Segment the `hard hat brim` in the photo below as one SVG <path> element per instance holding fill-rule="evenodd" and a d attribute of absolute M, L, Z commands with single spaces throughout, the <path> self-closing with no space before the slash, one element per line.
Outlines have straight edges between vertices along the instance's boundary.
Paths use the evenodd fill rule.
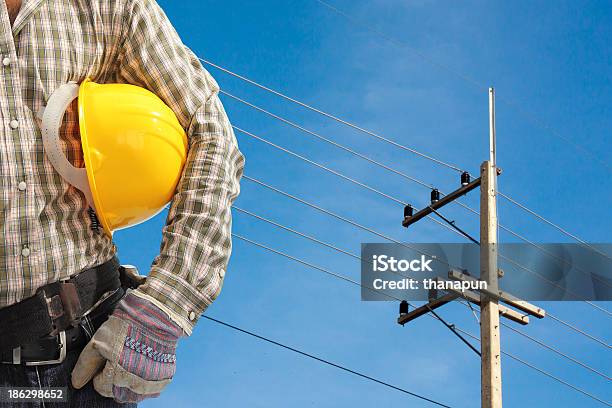
<path fill-rule="evenodd" d="M 98 191 L 95 178 L 92 170 L 93 166 L 93 162 L 90 154 L 91 150 L 89 144 L 87 118 L 85 106 L 87 106 L 88 90 L 91 86 L 96 85 L 87 77 L 81 84 L 79 88 L 78 103 L 79 127 L 80 131 L 82 148 L 88 180 L 95 208 L 94 209 L 101 225 L 110 238 L 113 234 L 108 221 L 104 215 L 106 213 L 103 207 Z"/>

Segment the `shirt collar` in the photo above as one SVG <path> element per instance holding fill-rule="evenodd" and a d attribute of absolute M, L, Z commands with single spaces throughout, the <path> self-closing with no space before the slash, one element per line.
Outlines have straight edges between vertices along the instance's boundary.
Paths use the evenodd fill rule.
<path fill-rule="evenodd" d="M 13 24 L 12 29 L 13 36 L 16 36 L 23 27 L 28 22 L 31 17 L 39 8 L 45 0 L 23 0 L 22 3 L 21 8 Z"/>

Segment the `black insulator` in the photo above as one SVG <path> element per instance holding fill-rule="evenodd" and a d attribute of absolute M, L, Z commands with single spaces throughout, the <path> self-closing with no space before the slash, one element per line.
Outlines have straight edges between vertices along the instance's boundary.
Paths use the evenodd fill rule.
<path fill-rule="evenodd" d="M 463 172 L 461 175 L 461 185 L 464 186 L 468 185 L 470 182 L 470 174 L 467 172 Z"/>
<path fill-rule="evenodd" d="M 88 214 L 91 221 L 91 229 L 94 231 L 98 231 L 100 226 L 100 223 L 96 215 L 94 210 L 90 207 L 88 210 Z"/>
<path fill-rule="evenodd" d="M 404 216 L 405 218 L 412 217 L 413 215 L 413 207 L 409 204 L 404 207 Z"/>
<path fill-rule="evenodd" d="M 433 189 L 431 192 L 431 202 L 432 204 L 439 201 L 440 199 L 440 193 L 438 189 Z"/>
<path fill-rule="evenodd" d="M 402 300 L 400 304 L 399 311 L 400 315 L 404 315 L 408 313 L 408 303 L 406 300 Z"/>

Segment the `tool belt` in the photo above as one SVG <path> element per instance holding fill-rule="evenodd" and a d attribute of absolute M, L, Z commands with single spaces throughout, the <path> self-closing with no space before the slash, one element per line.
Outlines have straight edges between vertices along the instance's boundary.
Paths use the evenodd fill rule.
<path fill-rule="evenodd" d="M 67 279 L 46 285 L 38 289 L 35 295 L 16 304 L 0 309 L 0 363 L 13 364 L 38 365 L 56 364 L 63 362 L 67 351 L 82 348 L 101 324 L 106 320 L 116 304 L 123 296 L 127 288 L 136 288 L 143 278 L 138 276 L 133 267 L 120 266 L 118 259 L 114 258 L 96 267 L 85 270 Z"/>

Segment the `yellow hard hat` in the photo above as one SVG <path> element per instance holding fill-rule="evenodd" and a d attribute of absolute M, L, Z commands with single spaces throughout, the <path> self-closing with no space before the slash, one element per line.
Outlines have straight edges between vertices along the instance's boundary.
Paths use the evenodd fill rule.
<path fill-rule="evenodd" d="M 186 159 L 188 142 L 185 132 L 172 110 L 158 97 L 144 88 L 126 84 L 98 84 L 87 79 L 80 86 L 73 82 L 60 86 L 51 96 L 42 117 L 42 130 L 44 147 L 48 158 L 60 175 L 67 181 L 83 192 L 88 202 L 95 212 L 106 233 L 111 237 L 113 232 L 143 222 L 159 213 L 174 195 Z M 67 160 L 59 145 L 59 130 L 64 113 L 72 101 L 77 97 L 80 130 L 85 168 L 76 168 Z"/>

